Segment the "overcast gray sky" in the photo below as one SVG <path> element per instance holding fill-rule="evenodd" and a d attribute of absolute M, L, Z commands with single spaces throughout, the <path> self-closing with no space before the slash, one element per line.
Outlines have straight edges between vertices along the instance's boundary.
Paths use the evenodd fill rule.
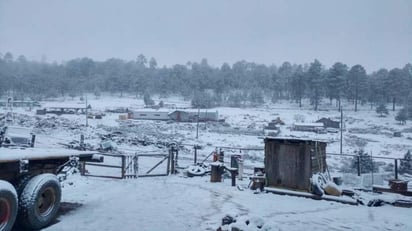
<path fill-rule="evenodd" d="M 78 57 L 89 57 L 99 61 L 113 57 L 132 60 L 142 53 L 148 58 L 155 57 L 160 65 L 184 64 L 188 61 L 198 61 L 206 57 L 211 65 L 219 66 L 224 62 L 233 63 L 242 59 L 259 63 L 279 65 L 285 61 L 301 64 L 311 62 L 316 58 L 328 67 L 338 60 L 349 65 L 362 64 L 369 72 L 385 66 L 386 68 L 401 67 L 412 60 L 412 0 L 236 0 L 150 0 L 146 1 L 132 0 L 113 1 L 105 0 L 0 0 L 0 53 L 12 52 L 16 58 L 20 53 L 31 59 L 40 60 L 43 55 L 49 62 L 67 60 Z"/>

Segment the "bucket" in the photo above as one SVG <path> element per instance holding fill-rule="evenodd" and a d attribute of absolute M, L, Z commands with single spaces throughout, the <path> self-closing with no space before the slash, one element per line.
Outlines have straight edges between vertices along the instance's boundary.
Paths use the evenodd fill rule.
<path fill-rule="evenodd" d="M 342 185 L 343 179 L 342 181 L 342 177 L 333 177 L 333 182 L 337 185 Z"/>

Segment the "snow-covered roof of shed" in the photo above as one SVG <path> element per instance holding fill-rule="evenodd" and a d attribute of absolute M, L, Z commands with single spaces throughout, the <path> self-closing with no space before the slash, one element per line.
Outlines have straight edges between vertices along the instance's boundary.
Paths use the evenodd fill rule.
<path fill-rule="evenodd" d="M 265 136 L 265 141 L 266 139 L 269 140 L 279 140 L 296 141 L 303 141 L 320 142 L 326 143 L 329 141 L 322 139 L 315 138 L 317 139 L 315 139 L 311 138 L 313 139 L 306 138 L 290 137 L 279 137 Z"/>

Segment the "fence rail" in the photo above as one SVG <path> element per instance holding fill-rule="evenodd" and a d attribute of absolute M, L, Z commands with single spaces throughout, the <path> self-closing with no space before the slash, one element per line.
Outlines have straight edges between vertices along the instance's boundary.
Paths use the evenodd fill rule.
<path fill-rule="evenodd" d="M 84 162 L 82 166 L 81 167 L 81 174 L 85 176 L 94 177 L 98 177 L 116 179 L 124 179 L 125 177 L 125 173 L 124 168 L 125 170 L 126 156 L 124 155 L 119 155 L 106 153 L 105 153 L 98 154 L 107 157 L 115 158 L 119 158 L 121 162 L 120 161 L 121 165 L 105 164 L 94 163 L 88 162 Z M 119 176 L 102 175 L 94 174 L 90 174 L 88 170 L 87 171 L 87 166 L 92 166 L 102 168 L 120 169 L 119 170 Z"/>

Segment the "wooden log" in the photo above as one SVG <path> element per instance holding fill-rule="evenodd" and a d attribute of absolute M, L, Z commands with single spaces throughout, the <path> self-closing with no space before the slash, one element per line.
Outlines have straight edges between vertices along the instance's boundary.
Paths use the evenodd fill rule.
<path fill-rule="evenodd" d="M 395 191 L 389 187 L 385 187 L 381 186 L 373 185 L 373 191 L 376 192 L 384 192 L 395 193 L 400 194 L 406 196 L 412 196 L 412 191 Z"/>
<path fill-rule="evenodd" d="M 222 178 L 222 173 L 223 165 L 222 165 L 218 163 L 212 163 L 211 166 L 211 182 L 221 182 Z"/>
<path fill-rule="evenodd" d="M 358 205 L 357 201 L 351 198 L 340 197 L 324 195 L 320 196 L 305 192 L 295 191 L 270 187 L 266 187 L 263 189 L 267 192 L 269 192 L 274 193 L 280 195 L 285 195 L 301 197 L 319 200 L 333 201 L 345 204 L 354 205 Z"/>

